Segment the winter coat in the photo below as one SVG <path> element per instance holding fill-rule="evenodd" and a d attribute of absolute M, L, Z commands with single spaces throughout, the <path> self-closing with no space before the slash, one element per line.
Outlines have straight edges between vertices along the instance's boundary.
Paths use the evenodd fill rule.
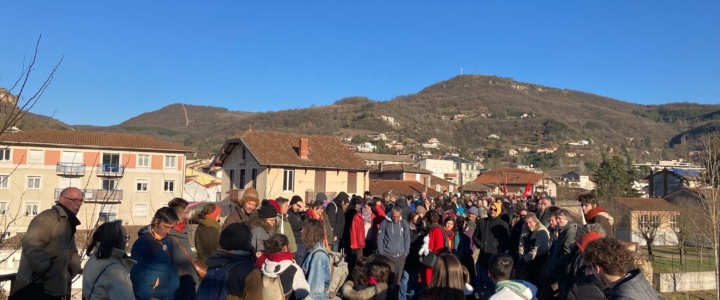
<path fill-rule="evenodd" d="M 364 249 L 366 240 L 364 224 L 363 216 L 360 212 L 353 217 L 350 233 L 350 243 L 351 249 Z"/>
<path fill-rule="evenodd" d="M 542 212 L 543 213 L 538 214 L 538 218 L 542 224 L 546 227 L 550 226 L 549 225 L 549 220 L 550 214 L 547 208 Z"/>
<path fill-rule="evenodd" d="M 254 265 L 252 259 L 255 256 L 249 252 L 241 250 L 228 251 L 223 249 L 219 249 L 214 251 L 207 260 L 207 264 L 208 268 L 220 267 L 235 262 L 241 263 L 228 271 L 228 278 L 233 279 L 227 281 L 227 289 L 228 299 L 233 300 L 238 300 L 249 299 L 247 300 L 263 299 L 263 286 L 260 271 Z"/>
<path fill-rule="evenodd" d="M 194 294 L 200 282 L 199 277 L 192 264 L 192 260 L 195 258 L 195 254 L 193 253 L 189 239 L 189 226 L 186 226 L 183 230 L 183 232 L 179 232 L 174 228 L 170 231 L 169 236 L 171 237 L 173 248 L 172 252 L 174 265 L 180 278 L 180 285 L 176 293 L 176 300 L 187 299 L 194 299 Z"/>
<path fill-rule="evenodd" d="M 648 300 L 659 299 L 656 292 L 639 269 L 634 269 L 628 273 L 628 276 L 621 279 L 612 288 L 605 291 L 606 299 L 629 300 L 640 300 L 638 299 Z"/>
<path fill-rule="evenodd" d="M 301 234 L 303 226 L 303 222 L 308 218 L 307 214 L 303 211 L 297 212 L 290 210 L 288 212 L 288 216 L 287 218 L 290 224 L 295 241 L 297 246 L 303 244 L 302 240 L 302 236 Z"/>
<path fill-rule="evenodd" d="M 529 300 L 538 299 L 535 296 L 538 290 L 536 286 L 529 282 L 520 280 L 505 280 L 497 282 L 495 294 L 493 294 L 488 300 Z"/>
<path fill-rule="evenodd" d="M 478 219 L 478 223 L 473 237 L 473 241 L 480 251 L 478 262 L 481 267 L 487 269 L 488 263 L 491 256 L 497 253 L 503 253 L 508 249 L 510 236 L 509 233 L 508 223 L 498 217 L 492 219 L 488 218 Z"/>
<path fill-rule="evenodd" d="M 130 271 L 137 262 L 126 255 L 125 250 L 113 248 L 110 257 L 103 259 L 97 258 L 96 253 L 92 253 L 89 258 L 83 269 L 82 294 L 83 299 L 91 300 L 96 299 L 134 299 L 133 287 L 130 278 Z"/>
<path fill-rule="evenodd" d="M 197 251 L 197 255 L 200 260 L 204 262 L 211 254 L 215 250 L 220 248 L 219 243 L 219 239 L 221 227 L 217 221 L 208 219 L 199 219 L 199 224 L 195 231 L 195 247 Z"/>
<path fill-rule="evenodd" d="M 342 289 L 342 295 L 349 300 L 383 300 L 387 299 L 388 285 L 385 283 L 381 283 L 363 288 L 360 290 L 355 290 L 353 281 L 349 280 L 343 284 Z"/>
<path fill-rule="evenodd" d="M 598 224 L 602 227 L 605 232 L 605 237 L 614 237 L 614 225 L 613 227 L 614 219 L 609 214 L 606 210 L 598 206 L 594 207 L 596 208 L 591 209 L 588 213 L 584 215 L 586 221 L 590 224 Z"/>
<path fill-rule="evenodd" d="M 245 223 L 253 218 L 257 218 L 257 210 L 253 210 L 252 214 L 246 214 L 238 204 L 234 204 L 233 207 L 222 226 L 223 229 L 232 224 L 237 223 Z"/>
<path fill-rule="evenodd" d="M 327 291 L 329 287 L 331 278 L 329 256 L 322 241 L 318 241 L 309 251 L 302 265 L 302 269 L 310 287 L 310 294 L 304 299 L 311 300 L 324 300 L 328 299 Z"/>
<path fill-rule="evenodd" d="M 245 223 L 251 228 L 252 239 L 251 240 L 252 245 L 255 251 L 264 251 L 264 241 L 268 240 L 274 233 L 275 235 L 275 230 L 272 225 L 268 224 L 264 219 L 257 218 Z"/>
<path fill-rule="evenodd" d="M 413 230 L 413 226 L 409 226 L 410 230 L 410 249 L 404 267 L 405 270 L 411 270 L 415 272 L 418 272 L 420 264 L 419 261 L 419 252 L 423 244 L 423 239 L 427 234 L 424 227 L 422 223 L 420 223 Z"/>
<path fill-rule="evenodd" d="M 555 279 L 559 282 L 567 281 L 567 267 L 571 262 L 572 255 L 571 252 L 575 243 L 575 237 L 577 229 L 577 223 L 568 222 L 565 226 L 561 227 L 559 233 L 557 240 L 555 242 L 553 251 L 549 255 L 545 270 L 545 274 Z"/>
<path fill-rule="evenodd" d="M 131 249 L 131 258 L 138 262 L 131 270 L 130 275 L 136 300 L 147 300 L 152 298 L 163 299 L 175 299 L 175 293 L 179 286 L 179 276 L 174 265 L 173 256 L 174 247 L 169 235 L 159 240 L 154 237 L 149 225 L 140 229 L 138 233 L 138 238 L 133 245 Z M 194 288 L 194 284 L 190 287 Z"/>
<path fill-rule="evenodd" d="M 430 251 L 438 255 L 443 253 L 449 251 L 445 244 L 444 230 L 437 224 L 432 224 L 428 226 L 428 247 Z M 432 277 L 432 268 L 423 265 L 421 271 L 424 276 L 421 280 L 423 284 L 428 285 L 430 284 Z"/>
<path fill-rule="evenodd" d="M 391 257 L 395 257 L 408 254 L 410 247 L 410 230 L 407 222 L 402 218 L 396 223 L 387 215 L 386 219 L 381 223 L 377 238 L 377 250 L 379 254 Z"/>
<path fill-rule="evenodd" d="M 45 293 L 54 296 L 61 296 L 70 294 L 70 280 L 79 273 L 81 268 L 80 259 L 76 246 L 73 231 L 73 227 L 68 219 L 72 218 L 60 205 L 54 205 L 53 207 L 40 213 L 32 219 L 22 240 L 22 252 L 13 292 L 25 287 L 43 273 L 42 279 Z"/>
<path fill-rule="evenodd" d="M 536 226 L 525 238 L 525 240 L 523 243 L 524 248 L 523 250 L 523 254 L 521 257 L 525 262 L 538 261 L 542 264 L 547 257 L 549 248 L 549 234 L 547 228 L 538 222 Z"/>
<path fill-rule="evenodd" d="M 396 206 L 400 208 L 402 212 L 401 215 L 404 220 L 409 220 L 409 216 L 411 212 L 412 212 L 410 207 L 408 205 L 407 199 L 403 197 L 402 197 L 396 201 Z"/>
<path fill-rule="evenodd" d="M 292 261 L 292 253 L 289 252 L 268 254 L 262 266 L 261 272 L 263 276 L 271 278 L 279 278 L 284 292 L 286 293 L 292 290 L 296 299 L 303 299 L 309 295 L 310 287 L 304 275 L 302 268 Z"/>
<path fill-rule="evenodd" d="M 324 212 L 327 216 L 327 220 L 331 228 L 332 228 L 333 234 L 339 240 L 343 238 L 344 229 L 345 223 L 345 214 L 343 210 L 339 199 L 336 199 L 329 203 L 326 207 Z M 328 237 L 328 242 L 333 242 L 333 236 Z"/>
<path fill-rule="evenodd" d="M 277 225 L 277 233 L 280 233 L 284 235 L 288 238 L 288 248 L 291 253 L 297 253 L 297 246 L 294 233 L 291 225 L 289 221 L 289 215 L 283 215 L 279 213 L 276 219 Z"/>
<path fill-rule="evenodd" d="M 561 299 L 572 300 L 604 300 L 605 298 L 604 292 L 605 286 L 593 275 L 585 275 L 584 270 L 580 270 L 579 274 L 573 281 L 572 285 L 568 291 L 564 292 L 565 296 L 561 296 Z"/>

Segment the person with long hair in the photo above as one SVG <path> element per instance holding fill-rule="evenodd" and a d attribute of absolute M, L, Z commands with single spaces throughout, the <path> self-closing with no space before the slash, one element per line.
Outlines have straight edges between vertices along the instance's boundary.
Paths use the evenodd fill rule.
<path fill-rule="evenodd" d="M 423 298 L 425 300 L 465 300 L 465 292 L 466 284 L 461 263 L 453 254 L 442 254 L 437 260 L 433 268 L 433 275 L 430 283 Z"/>
<path fill-rule="evenodd" d="M 375 254 L 369 257 L 362 270 L 362 276 L 354 281 L 349 279 L 342 287 L 342 293 L 344 297 L 350 300 L 366 300 L 371 299 L 376 300 L 395 299 L 394 294 L 388 294 L 393 292 L 393 282 L 399 275 L 394 269 L 395 263 L 387 256 Z"/>
<path fill-rule="evenodd" d="M 440 220 L 440 216 L 438 212 L 434 210 L 430 210 L 426 215 L 426 219 L 428 226 L 428 249 L 438 255 L 442 254 L 447 248 L 445 244 L 444 232 L 442 228 L 439 224 Z M 433 268 L 423 266 L 423 271 L 421 269 L 422 281 L 425 285 L 429 285 L 432 279 L 433 272 Z"/>
<path fill-rule="evenodd" d="M 219 242 L 221 227 L 220 223 L 218 221 L 221 211 L 220 206 L 211 203 L 204 206 L 200 213 L 198 215 L 198 226 L 196 229 L 194 239 L 198 257 L 203 263 L 209 257 L 212 252 L 220 247 Z"/>
<path fill-rule="evenodd" d="M 175 267 L 180 277 L 180 284 L 175 294 L 176 299 L 180 300 L 185 299 L 190 300 L 194 299 L 194 293 L 200 282 L 199 276 L 192 263 L 195 256 L 191 248 L 190 237 L 190 228 L 187 222 L 189 215 L 188 201 L 182 198 L 174 198 L 168 202 L 168 207 L 174 209 L 178 217 L 178 221 L 169 233 L 169 236 L 172 242 L 172 258 Z"/>
<path fill-rule="evenodd" d="M 300 266 L 295 263 L 293 259 L 293 255 L 289 250 L 289 241 L 287 236 L 278 233 L 264 241 L 264 254 L 256 261 L 256 265 L 261 271 L 263 276 L 280 280 L 283 291 L 286 297 L 293 296 L 297 299 L 304 299 L 309 293 L 310 288 Z M 263 294 L 271 294 L 266 288 Z"/>
<path fill-rule="evenodd" d="M 274 234 L 276 233 L 277 209 L 267 200 L 263 200 L 257 213 L 257 217 L 252 219 L 246 224 L 251 228 L 252 238 L 252 244 L 256 252 L 256 256 L 260 256 L 264 250 L 264 241 L 270 238 Z"/>
<path fill-rule="evenodd" d="M 304 299 L 313 300 L 324 300 L 328 299 L 328 295 L 327 291 L 330 284 L 330 260 L 327 248 L 325 242 L 325 234 L 324 225 L 322 221 L 315 219 L 309 219 L 303 224 L 302 239 L 303 243 L 309 247 L 311 247 L 302 265 L 304 273 L 310 287 L 310 294 Z"/>
<path fill-rule="evenodd" d="M 133 291 L 132 283 L 130 279 L 130 271 L 137 261 L 129 258 L 124 249 L 127 243 L 126 233 L 122 225 L 122 220 L 115 221 L 104 223 L 97 228 L 93 234 L 91 243 L 89 243 L 86 253 L 89 259 L 85 265 L 83 273 L 83 284 L 82 295 L 83 299 L 132 299 L 135 297 Z"/>
<path fill-rule="evenodd" d="M 373 211 L 373 206 L 370 200 L 359 205 L 358 212 L 353 217 L 350 233 L 350 245 L 352 250 L 355 255 L 355 261 L 361 260 L 364 257 L 369 256 L 369 251 L 366 252 L 365 248 L 372 249 L 372 244 L 374 244 L 374 238 L 376 235 L 376 231 L 374 230 L 373 221 L 376 215 Z"/>

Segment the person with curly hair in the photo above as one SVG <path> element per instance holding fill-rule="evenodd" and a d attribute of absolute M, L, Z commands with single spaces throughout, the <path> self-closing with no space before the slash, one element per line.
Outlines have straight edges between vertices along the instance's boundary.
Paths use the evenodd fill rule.
<path fill-rule="evenodd" d="M 287 299 L 293 296 L 297 299 L 304 299 L 309 293 L 309 285 L 300 266 L 295 263 L 293 254 L 289 250 L 289 241 L 287 236 L 277 233 L 264 241 L 264 253 L 256 262 L 256 266 L 260 269 L 263 276 L 271 280 L 279 280 L 282 287 L 282 292 Z M 263 294 L 273 294 L 266 287 Z"/>
<path fill-rule="evenodd" d="M 634 256 L 627 248 L 627 247 L 614 238 L 606 237 L 591 241 L 586 247 L 583 256 L 585 260 L 589 263 L 593 273 L 607 288 L 605 292 L 606 299 L 658 299 L 657 294 L 645 277 L 640 269 L 629 270 L 633 267 Z"/>

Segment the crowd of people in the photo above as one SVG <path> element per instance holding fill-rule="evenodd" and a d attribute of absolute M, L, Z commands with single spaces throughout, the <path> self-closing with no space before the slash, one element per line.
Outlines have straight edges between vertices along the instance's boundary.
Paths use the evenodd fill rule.
<path fill-rule="evenodd" d="M 198 215 L 194 238 L 191 244 L 188 202 L 180 198 L 171 199 L 167 206 L 157 210 L 150 224 L 140 229 L 128 255 L 125 250 L 128 236 L 121 221 L 105 222 L 95 230 L 86 252 L 88 259 L 83 269 L 82 290 L 83 299 L 403 299 L 657 299 L 656 293 L 640 270 L 633 267 L 634 255 L 624 243 L 614 238 L 613 218 L 591 194 L 578 197 L 584 214 L 575 218 L 568 209 L 555 206 L 545 193 L 523 198 L 444 194 L 432 200 L 426 194 L 398 196 L 386 193 L 374 199 L 369 192 L 351 196 L 341 191 L 333 200 L 320 192 L 310 204 L 299 197 L 260 200 L 257 191 L 248 187 L 240 199 L 226 207 L 212 203 L 204 206 Z M 22 255 L 18 274 L 10 299 L 65 299 L 70 293 L 70 281 L 80 272 L 80 257 L 74 243 L 75 229 L 80 223 L 76 215 L 83 202 L 82 192 L 74 187 L 61 192 L 56 204 L 33 219 L 22 242 Z M 330 284 L 340 275 L 337 266 L 338 257 L 347 261 L 349 273 L 336 288 Z"/>

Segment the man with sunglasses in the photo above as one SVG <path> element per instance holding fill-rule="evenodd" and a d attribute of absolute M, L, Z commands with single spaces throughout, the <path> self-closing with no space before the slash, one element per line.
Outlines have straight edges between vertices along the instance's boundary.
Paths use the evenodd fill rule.
<path fill-rule="evenodd" d="M 502 204 L 497 202 L 488 204 L 488 217 L 483 219 L 478 219 L 475 231 L 473 235 L 473 241 L 480 251 L 476 265 L 479 282 L 476 279 L 475 288 L 483 288 L 490 292 L 494 291 L 495 287 L 488 275 L 488 264 L 491 256 L 498 253 L 504 253 L 508 250 L 510 237 L 509 232 L 509 226 L 507 222 L 500 217 L 502 214 Z"/>
<path fill-rule="evenodd" d="M 30 223 L 22 241 L 22 253 L 19 267 L 13 291 L 10 299 L 65 299 L 70 293 L 70 282 L 81 270 L 80 259 L 74 238 L 76 228 L 80 223 L 77 214 L 84 200 L 82 191 L 77 188 L 70 187 L 61 191 L 55 205 L 34 217 Z"/>

